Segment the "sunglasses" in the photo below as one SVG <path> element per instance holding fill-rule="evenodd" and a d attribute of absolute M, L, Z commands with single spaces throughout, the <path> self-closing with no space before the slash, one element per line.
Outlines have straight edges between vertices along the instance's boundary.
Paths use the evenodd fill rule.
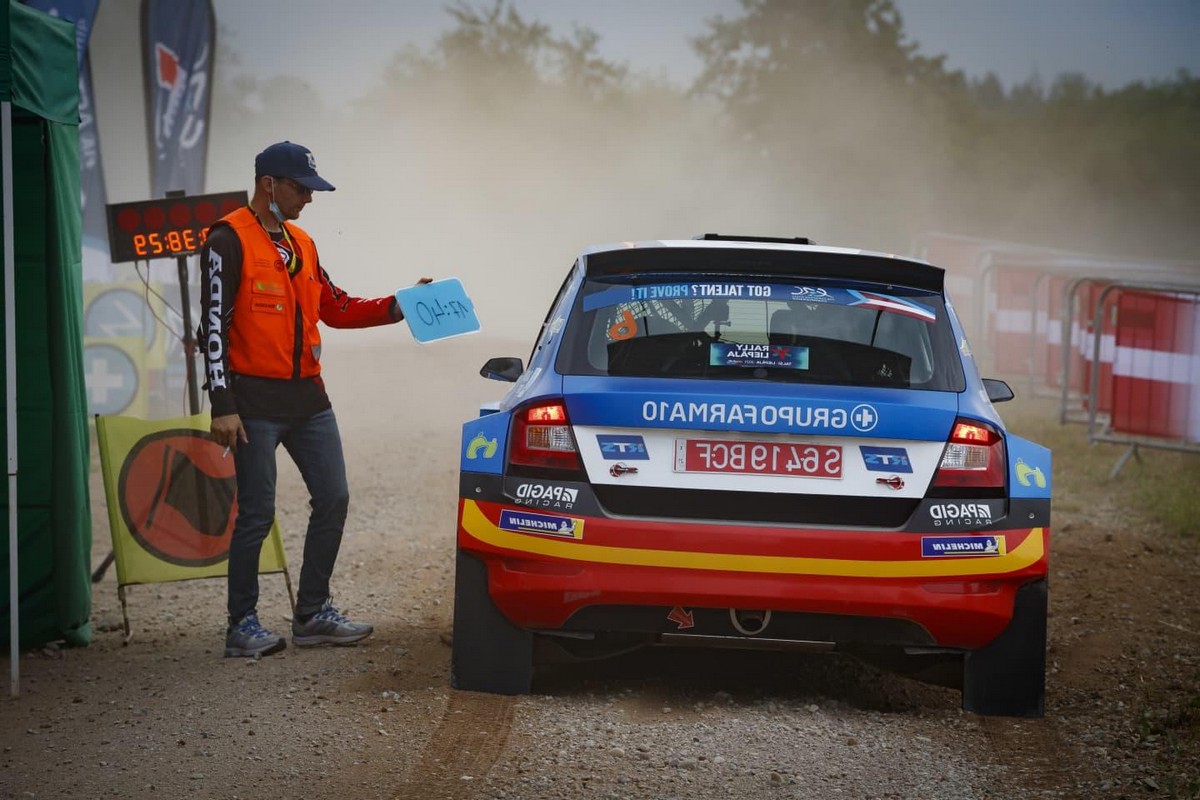
<path fill-rule="evenodd" d="M 275 180 L 283 182 L 289 186 L 293 191 L 302 195 L 312 195 L 314 190 L 301 184 L 297 181 L 288 177 L 276 177 Z"/>

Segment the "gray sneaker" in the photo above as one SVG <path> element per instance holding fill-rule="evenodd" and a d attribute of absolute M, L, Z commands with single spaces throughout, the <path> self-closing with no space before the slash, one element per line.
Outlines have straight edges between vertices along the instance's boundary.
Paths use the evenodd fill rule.
<path fill-rule="evenodd" d="M 371 635 L 373 628 L 371 624 L 353 622 L 339 612 L 333 605 L 331 600 L 327 600 L 323 607 L 306 622 L 302 623 L 297 620 L 292 620 L 293 644 L 299 647 L 327 644 L 346 645 L 355 643 Z"/>
<path fill-rule="evenodd" d="M 225 657 L 250 657 L 268 655 L 284 650 L 287 642 L 284 637 L 266 630 L 259 622 L 256 612 L 250 612 L 240 621 L 227 629 L 224 653 Z"/>

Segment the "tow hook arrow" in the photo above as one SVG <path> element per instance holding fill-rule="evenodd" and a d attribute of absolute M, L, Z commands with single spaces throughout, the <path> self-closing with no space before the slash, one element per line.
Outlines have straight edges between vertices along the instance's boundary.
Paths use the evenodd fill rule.
<path fill-rule="evenodd" d="M 694 628 L 694 615 L 690 612 L 683 609 L 683 607 L 675 606 L 668 615 L 668 620 L 676 623 L 679 630 Z"/>
<path fill-rule="evenodd" d="M 876 483 L 880 485 L 886 485 L 895 490 L 901 490 L 904 486 L 904 480 L 898 476 L 894 475 L 888 478 L 877 478 Z"/>
<path fill-rule="evenodd" d="M 620 462 L 610 467 L 609 472 L 613 477 L 619 477 L 626 474 L 637 474 L 638 470 L 637 467 L 632 467 L 627 465 L 622 462 Z"/>

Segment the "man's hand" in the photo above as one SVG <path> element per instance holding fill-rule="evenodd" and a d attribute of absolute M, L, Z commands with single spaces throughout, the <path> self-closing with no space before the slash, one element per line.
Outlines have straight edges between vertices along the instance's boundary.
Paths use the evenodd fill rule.
<path fill-rule="evenodd" d="M 403 320 L 404 316 L 397 300 L 393 297 L 392 303 L 390 307 L 390 317 L 393 322 L 398 322 Z M 422 285 L 431 283 L 433 279 L 428 277 L 422 276 L 413 285 Z"/>
<path fill-rule="evenodd" d="M 235 413 L 212 418 L 210 430 L 216 443 L 231 450 L 236 451 L 238 444 L 248 442 L 248 437 L 239 415 Z"/>

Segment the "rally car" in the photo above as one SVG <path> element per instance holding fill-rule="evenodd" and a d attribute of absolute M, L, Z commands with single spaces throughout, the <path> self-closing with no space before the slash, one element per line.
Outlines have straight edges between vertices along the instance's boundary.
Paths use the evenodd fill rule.
<path fill-rule="evenodd" d="M 977 713 L 1040 717 L 1044 701 L 1051 460 L 1049 450 L 1008 433 L 992 404 L 1014 396 L 1002 381 L 981 379 L 944 285 L 944 271 L 926 262 L 866 251 L 817 246 L 807 240 L 707 235 L 693 239 L 592 246 L 576 259 L 544 320 L 527 367 L 518 358 L 492 358 L 480 374 L 514 384 L 497 406 L 463 425 L 451 681 L 456 688 L 510 694 L 530 692 L 537 642 L 583 657 L 648 645 L 791 647 L 811 643 L 961 688 L 964 708 Z"/>

